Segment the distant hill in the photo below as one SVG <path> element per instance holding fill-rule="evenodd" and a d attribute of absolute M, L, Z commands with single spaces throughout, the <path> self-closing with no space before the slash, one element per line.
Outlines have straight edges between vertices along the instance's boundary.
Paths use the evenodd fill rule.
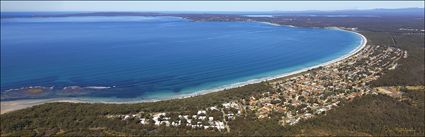
<path fill-rule="evenodd" d="M 180 14 L 178 15 L 187 14 L 223 14 L 230 15 L 230 14 L 237 15 L 265 15 L 263 14 L 278 16 L 312 16 L 351 17 L 363 17 L 395 16 L 407 16 L 424 17 L 424 8 L 404 8 L 400 9 L 380 9 L 358 10 L 346 10 L 324 11 L 315 10 L 297 11 L 244 11 L 242 12 L 228 11 L 168 11 L 139 12 L 136 11 L 132 12 L 77 12 L 79 11 L 71 12 L 1 12 L 1 18 L 16 17 L 52 17 L 75 16 L 152 16 L 167 15 Z"/>
<path fill-rule="evenodd" d="M 310 10 L 308 11 L 277 11 L 269 12 L 270 14 L 288 16 L 288 15 L 293 16 L 313 16 L 311 15 L 320 16 L 336 15 L 355 16 L 411 16 L 424 17 L 424 8 L 403 8 L 401 9 L 378 9 L 358 10 L 345 10 L 325 11 Z M 265 14 L 268 12 L 264 12 L 260 14 Z"/>

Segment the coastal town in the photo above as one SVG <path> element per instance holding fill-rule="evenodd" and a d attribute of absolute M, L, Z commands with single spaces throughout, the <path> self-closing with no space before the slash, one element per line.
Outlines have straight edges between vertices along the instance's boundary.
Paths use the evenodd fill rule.
<path fill-rule="evenodd" d="M 315 70 L 287 79 L 272 81 L 268 83 L 276 90 L 270 93 L 267 92 L 250 98 L 249 103 L 249 109 L 253 110 L 259 118 L 268 118 L 272 112 L 276 111 L 283 114 L 280 124 L 285 125 L 293 125 L 297 123 L 301 120 L 309 119 L 317 115 L 323 114 L 327 111 L 337 106 L 344 101 L 349 101 L 356 97 L 368 94 L 377 94 L 368 86 L 368 82 L 372 81 L 378 78 L 385 69 L 394 69 L 397 65 L 397 61 L 405 56 L 402 50 L 390 47 L 378 46 L 367 46 L 357 54 L 343 61 L 319 68 Z"/>
<path fill-rule="evenodd" d="M 90 2 L 84 3 L 14 2 L 2 1 L 1 21 L 2 25 L 1 48 L 0 136 L 425 136 L 425 34 L 424 1 L 416 2 L 381 1 L 361 2 L 215 2 L 192 3 L 146 2 Z"/>
<path fill-rule="evenodd" d="M 395 69 L 398 65 L 397 61 L 403 58 L 407 58 L 408 52 L 392 47 L 377 45 L 367 45 L 355 54 L 343 60 L 317 68 L 295 75 L 268 81 L 267 84 L 271 86 L 274 91 L 254 94 L 246 99 L 240 99 L 222 103 L 221 105 L 213 106 L 193 112 L 158 112 L 154 113 L 142 112 L 135 114 L 109 115 L 105 117 L 126 120 L 135 120 L 142 126 L 154 125 L 155 126 L 186 127 L 196 129 L 213 130 L 223 132 L 230 132 L 231 128 L 228 123 L 233 120 L 246 116 L 249 113 L 254 113 L 258 119 L 270 118 L 273 115 L 279 115 L 281 118 L 279 122 L 282 126 L 288 126 L 296 124 L 303 120 L 326 114 L 326 112 L 341 105 L 343 102 L 350 101 L 357 97 L 368 94 L 378 94 L 377 90 L 370 87 L 368 83 L 378 78 L 387 70 Z"/>
<path fill-rule="evenodd" d="M 392 47 L 380 45 L 365 45 L 362 49 L 355 54 L 342 60 L 297 74 L 272 80 L 265 82 L 274 90 L 265 92 L 261 92 L 253 94 L 249 97 L 235 100 L 195 111 L 185 112 L 143 112 L 127 114 L 111 115 L 104 116 L 111 119 L 119 119 L 125 121 L 134 121 L 138 123 L 142 126 L 152 126 L 183 127 L 191 129 L 213 130 L 220 132 L 230 132 L 231 128 L 229 123 L 234 119 L 246 117 L 248 113 L 254 114 L 257 119 L 266 119 L 276 115 L 280 117 L 279 125 L 288 126 L 294 125 L 302 121 L 321 115 L 325 115 L 326 112 L 339 106 L 344 102 L 353 100 L 354 98 L 368 94 L 377 94 L 383 91 L 374 89 L 369 86 L 369 82 L 377 79 L 387 70 L 393 70 L 397 68 L 399 59 L 408 57 L 407 51 Z M 16 89 L 12 89 L 2 93 L 2 98 L 6 97 L 10 98 L 26 96 L 47 96 L 53 93 L 53 87 L 47 87 L 36 86 Z M 67 86 L 61 90 L 60 94 L 83 94 L 88 92 L 108 89 L 115 87 L 93 86 L 82 87 L 76 86 Z M 329 29 L 341 29 L 349 31 L 357 31 L 357 28 L 343 27 L 326 27 Z M 270 25 L 278 25 L 276 24 L 270 23 Z"/>

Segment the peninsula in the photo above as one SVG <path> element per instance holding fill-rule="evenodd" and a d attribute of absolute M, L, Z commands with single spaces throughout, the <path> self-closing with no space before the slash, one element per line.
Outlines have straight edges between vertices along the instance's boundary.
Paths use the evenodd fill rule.
<path fill-rule="evenodd" d="M 174 135 L 193 136 L 197 135 L 206 136 L 275 136 L 290 135 L 294 136 L 319 135 L 337 135 L 344 136 L 351 135 L 364 136 L 369 135 L 376 136 L 389 135 L 424 136 L 424 65 L 423 61 L 424 53 L 424 15 L 409 14 L 405 16 L 398 14 L 388 15 L 372 10 L 367 13 L 380 17 L 369 16 L 365 17 L 354 11 L 348 16 L 339 17 L 325 15 L 313 16 L 309 13 L 300 13 L 295 16 L 284 14 L 249 16 L 238 14 L 220 14 L 142 13 L 132 12 L 126 13 L 112 12 L 84 13 L 61 15 L 42 15 L 38 17 L 103 16 L 173 16 L 197 22 L 242 22 L 246 23 L 263 22 L 274 25 L 288 25 L 301 28 L 317 28 L 328 30 L 349 31 L 362 39 L 360 44 L 342 56 L 289 73 L 285 73 L 236 85 L 231 88 L 227 87 L 187 96 L 180 96 L 163 100 L 143 102 L 92 102 L 88 103 L 83 100 L 75 100 L 68 98 L 1 101 L 1 136 L 68 135 L 75 136 L 82 135 L 111 136 Z M 77 91 L 99 91 L 112 89 L 116 87 L 73 86 L 62 88 L 70 93 L 86 93 Z M 55 89 L 48 87 L 33 87 L 16 90 L 38 94 Z M 258 27 L 272 27 L 267 25 Z"/>

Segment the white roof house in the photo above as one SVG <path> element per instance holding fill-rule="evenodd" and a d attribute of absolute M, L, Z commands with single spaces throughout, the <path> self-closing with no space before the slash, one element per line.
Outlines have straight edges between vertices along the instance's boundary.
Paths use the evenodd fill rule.
<path fill-rule="evenodd" d="M 129 115 L 125 115 L 123 119 L 124 120 L 126 120 L 127 119 L 131 117 Z"/>
<path fill-rule="evenodd" d="M 147 124 L 147 120 L 145 118 L 141 118 L 140 121 L 140 123 L 144 125 L 145 124 Z"/>
<path fill-rule="evenodd" d="M 206 111 L 205 110 L 201 110 L 197 112 L 197 115 L 204 114 L 206 114 Z"/>

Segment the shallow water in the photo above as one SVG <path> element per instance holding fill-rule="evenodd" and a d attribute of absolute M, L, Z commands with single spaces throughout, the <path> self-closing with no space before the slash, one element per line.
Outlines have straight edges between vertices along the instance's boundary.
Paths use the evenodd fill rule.
<path fill-rule="evenodd" d="M 202 90 L 217 88 L 234 83 L 285 73 L 326 62 L 344 55 L 357 47 L 361 42 L 361 38 L 353 33 L 329 29 L 284 27 L 252 22 L 196 22 L 176 17 L 123 17 L 69 17 L 35 18 L 2 18 L 1 23 L 1 91 L 30 86 L 55 86 L 56 90 L 68 86 L 96 86 L 115 87 L 105 90 L 83 94 L 50 94 L 42 98 L 63 97 L 101 97 L 121 99 L 135 98 L 152 99 L 170 96 L 192 93 Z"/>

